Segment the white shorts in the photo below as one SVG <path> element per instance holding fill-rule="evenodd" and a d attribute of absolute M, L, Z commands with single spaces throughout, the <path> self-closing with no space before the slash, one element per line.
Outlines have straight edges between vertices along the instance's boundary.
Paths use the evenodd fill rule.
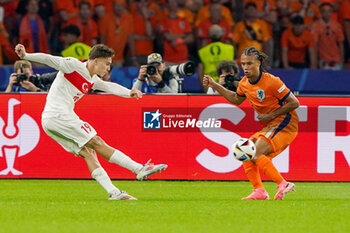
<path fill-rule="evenodd" d="M 68 114 L 60 114 L 56 117 L 46 117 L 42 118 L 42 126 L 47 135 L 61 145 L 66 151 L 79 155 L 80 150 L 84 147 L 85 144 L 89 141 L 97 134 L 94 128 L 89 124 L 79 119 L 78 115 Z"/>

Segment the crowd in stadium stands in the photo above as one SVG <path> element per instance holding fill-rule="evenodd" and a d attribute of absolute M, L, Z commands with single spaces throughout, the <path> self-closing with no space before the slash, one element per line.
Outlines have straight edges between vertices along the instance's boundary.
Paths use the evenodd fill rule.
<path fill-rule="evenodd" d="M 0 0 L 0 54 L 0 64 L 12 64 L 18 59 L 12 50 L 17 43 L 24 44 L 28 52 L 42 52 L 57 55 L 86 58 L 91 46 L 102 42 L 117 51 L 113 61 L 113 67 L 132 66 L 139 66 L 146 63 L 147 56 L 154 52 L 162 54 L 164 61 L 170 64 L 179 63 L 189 60 L 202 63 L 197 51 L 213 42 L 208 31 L 213 24 L 221 27 L 220 39 L 222 43 L 234 45 L 233 59 L 239 62 L 240 54 L 246 47 L 253 46 L 265 52 L 270 58 L 272 68 L 303 68 L 340 69 L 350 68 L 350 0 Z"/>

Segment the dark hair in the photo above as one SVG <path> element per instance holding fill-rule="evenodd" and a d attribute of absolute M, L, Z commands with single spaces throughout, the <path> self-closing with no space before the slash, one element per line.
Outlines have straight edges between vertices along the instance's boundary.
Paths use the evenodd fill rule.
<path fill-rule="evenodd" d="M 219 77 L 221 75 L 223 71 L 230 72 L 231 72 L 232 69 L 236 75 L 237 74 L 239 73 L 239 68 L 237 62 L 236 62 L 232 60 L 223 60 L 217 65 L 216 72 Z"/>
<path fill-rule="evenodd" d="M 96 58 L 105 58 L 114 57 L 114 50 L 103 44 L 98 44 L 94 45 L 89 53 L 89 59 L 92 60 Z"/>
<path fill-rule="evenodd" d="M 325 2 L 321 4 L 320 4 L 319 8 L 320 10 L 324 7 L 329 6 L 334 12 L 334 8 L 333 5 L 329 2 Z"/>
<path fill-rule="evenodd" d="M 86 5 L 90 8 L 88 9 L 91 9 L 91 3 L 87 1 L 80 1 L 78 4 L 78 9 L 82 9 L 80 8 L 84 5 Z"/>
<path fill-rule="evenodd" d="M 80 35 L 80 31 L 79 27 L 78 27 L 75 25 L 69 25 L 67 26 L 62 29 L 62 33 L 64 34 L 68 34 L 75 35 L 77 37 L 81 36 Z"/>
<path fill-rule="evenodd" d="M 304 24 L 304 20 L 302 16 L 298 15 L 295 16 L 290 19 L 292 20 L 290 20 L 293 25 L 299 24 L 300 25 Z"/>
<path fill-rule="evenodd" d="M 262 71 L 266 72 L 266 70 L 269 66 L 268 56 L 265 53 L 261 52 L 254 47 L 248 47 L 250 48 L 246 48 L 242 53 L 242 57 L 243 55 L 248 56 L 254 55 L 256 59 L 260 61 L 261 63 L 260 67 L 260 71 Z"/>
<path fill-rule="evenodd" d="M 253 2 L 247 2 L 244 7 L 244 9 L 248 9 L 250 7 L 255 7 L 253 8 L 257 9 L 257 5 Z"/>

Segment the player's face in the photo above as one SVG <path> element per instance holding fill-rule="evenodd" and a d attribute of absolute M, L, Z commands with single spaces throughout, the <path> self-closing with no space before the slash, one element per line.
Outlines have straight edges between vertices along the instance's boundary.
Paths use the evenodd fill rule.
<path fill-rule="evenodd" d="M 253 55 L 245 56 L 247 55 L 242 55 L 241 60 L 241 65 L 245 75 L 249 79 L 254 79 L 259 77 L 260 73 L 260 66 L 261 62 Z"/>
<path fill-rule="evenodd" d="M 102 77 L 103 76 L 107 74 L 110 69 L 111 64 L 112 62 L 112 58 L 108 57 L 110 58 L 96 58 L 95 62 L 95 73 Z"/>

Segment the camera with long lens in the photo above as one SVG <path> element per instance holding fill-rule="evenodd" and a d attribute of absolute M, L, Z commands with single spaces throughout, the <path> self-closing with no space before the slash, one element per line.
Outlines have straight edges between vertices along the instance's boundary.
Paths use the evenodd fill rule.
<path fill-rule="evenodd" d="M 223 86 L 227 89 L 228 89 L 232 91 L 236 91 L 237 87 L 234 85 L 234 81 L 240 81 L 240 77 L 237 75 L 231 74 L 227 74 L 225 77 L 225 84 Z"/>
<path fill-rule="evenodd" d="M 194 62 L 190 61 L 176 65 L 170 66 L 169 70 L 173 75 L 177 75 L 190 76 L 194 74 L 195 70 L 195 66 Z"/>

